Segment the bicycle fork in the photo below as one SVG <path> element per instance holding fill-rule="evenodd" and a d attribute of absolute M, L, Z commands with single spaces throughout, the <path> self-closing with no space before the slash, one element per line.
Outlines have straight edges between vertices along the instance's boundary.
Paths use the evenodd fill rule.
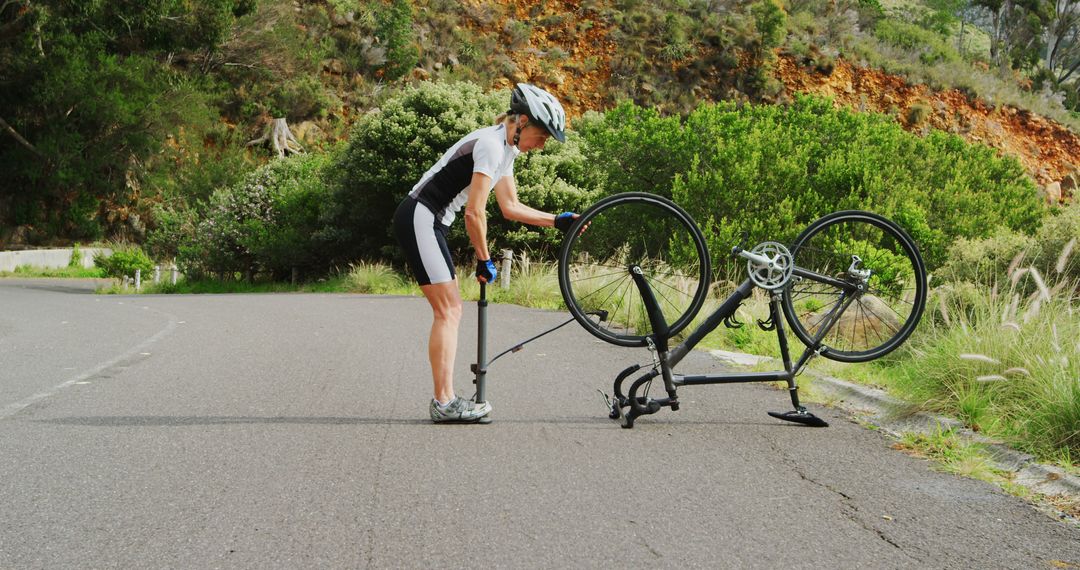
<path fill-rule="evenodd" d="M 623 394 L 622 383 L 641 368 L 640 365 L 631 366 L 618 375 L 614 384 L 614 400 L 609 402 L 610 411 L 609 416 L 613 419 L 622 419 L 623 428 L 632 428 L 635 418 L 643 415 L 657 413 L 662 407 L 669 407 L 674 411 L 680 409 L 674 376 L 672 370 L 674 363 L 670 362 L 669 342 L 671 335 L 669 326 L 651 288 L 648 284 L 640 267 L 636 265 L 629 267 L 630 274 L 640 292 L 653 333 L 648 339 L 650 349 L 655 355 L 654 367 L 632 383 L 627 394 Z M 652 382 L 659 374 L 662 378 L 668 397 L 659 399 L 649 399 L 646 394 Z M 628 408 L 626 412 L 621 411 L 623 407 Z"/>

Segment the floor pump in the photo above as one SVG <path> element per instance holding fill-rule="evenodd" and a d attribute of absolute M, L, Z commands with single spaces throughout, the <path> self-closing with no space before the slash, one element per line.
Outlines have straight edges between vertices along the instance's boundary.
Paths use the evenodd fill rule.
<path fill-rule="evenodd" d="M 487 310 L 488 304 L 486 292 L 486 283 L 481 282 L 479 299 L 477 304 L 478 316 L 478 322 L 477 361 L 471 365 L 471 370 L 475 376 L 473 381 L 477 389 L 473 398 L 476 403 L 485 403 L 487 396 L 487 374 L 489 366 L 504 355 L 520 351 L 527 344 L 565 326 L 574 321 L 573 317 L 541 333 L 514 345 L 495 356 L 491 360 L 487 360 Z M 607 311 L 594 311 L 586 314 L 597 316 L 601 323 L 607 319 Z M 484 424 L 493 422 L 490 413 L 477 422 Z"/>

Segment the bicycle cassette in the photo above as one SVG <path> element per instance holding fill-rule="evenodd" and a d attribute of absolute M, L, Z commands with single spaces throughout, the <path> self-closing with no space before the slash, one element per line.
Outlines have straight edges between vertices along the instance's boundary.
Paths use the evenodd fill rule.
<path fill-rule="evenodd" d="M 749 259 L 747 263 L 748 273 L 751 280 L 756 286 L 768 290 L 774 290 L 782 288 L 790 280 L 794 266 L 792 255 L 784 245 L 776 242 L 762 242 L 754 247 L 751 252 L 757 259 Z"/>

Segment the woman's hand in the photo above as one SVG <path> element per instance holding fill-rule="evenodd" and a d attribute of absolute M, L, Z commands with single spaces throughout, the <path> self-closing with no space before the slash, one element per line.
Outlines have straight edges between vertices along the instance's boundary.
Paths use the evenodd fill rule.
<path fill-rule="evenodd" d="M 578 214 L 571 212 L 564 212 L 556 215 L 554 222 L 554 227 L 562 232 L 564 235 L 568 233 L 574 222 L 579 216 Z"/>
<path fill-rule="evenodd" d="M 498 272 L 494 263 L 489 259 L 485 260 L 478 260 L 475 274 L 478 282 L 483 283 L 493 283 L 495 280 Z"/>

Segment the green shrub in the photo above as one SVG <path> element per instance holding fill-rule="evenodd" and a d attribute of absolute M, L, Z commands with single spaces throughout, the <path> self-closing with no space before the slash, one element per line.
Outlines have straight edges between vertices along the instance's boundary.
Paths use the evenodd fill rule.
<path fill-rule="evenodd" d="M 329 191 L 324 179 L 326 167 L 336 158 L 333 153 L 299 155 L 272 161 L 254 172 L 238 184 L 215 192 L 204 208 L 203 216 L 194 228 L 191 238 L 183 242 L 179 249 L 177 263 L 185 274 L 195 276 L 211 273 L 267 273 L 276 278 L 289 276 L 293 267 L 304 270 L 323 271 L 326 266 L 321 244 L 324 237 L 321 216 Z M 176 219 L 174 225 L 184 223 Z"/>
<path fill-rule="evenodd" d="M 376 13 L 377 29 L 377 35 L 381 42 L 386 48 L 386 62 L 382 69 L 388 79 L 396 79 L 403 76 L 416 67 L 419 57 L 419 51 L 414 42 L 415 33 L 413 29 L 413 15 L 411 3 L 407 0 L 393 0 L 389 5 Z"/>
<path fill-rule="evenodd" d="M 141 270 L 142 277 L 147 278 L 155 265 L 147 254 L 139 246 L 119 246 L 112 249 L 112 253 L 97 252 L 94 257 L 94 264 L 101 269 L 107 277 L 120 279 L 126 276 L 134 278 L 136 270 Z"/>
<path fill-rule="evenodd" d="M 271 105 L 270 112 L 273 117 L 287 117 L 294 120 L 299 120 L 324 114 L 332 104 L 322 85 L 317 78 L 309 76 L 287 80 L 276 88 L 271 94 Z"/>
<path fill-rule="evenodd" d="M 920 126 L 930 117 L 932 110 L 929 105 L 921 102 L 918 102 L 911 105 L 908 110 L 906 116 L 906 121 L 909 126 Z"/>
<path fill-rule="evenodd" d="M 999 228 L 990 237 L 973 239 L 959 238 L 948 251 L 947 261 L 938 274 L 944 281 L 977 283 L 989 286 L 996 283 L 1002 286 L 1012 278 L 1008 271 L 1010 266 L 1022 268 L 1034 267 L 1045 278 L 1080 283 L 1080 204 L 1075 202 L 1046 219 L 1034 235 L 1027 235 L 1019 231 Z M 1032 290 L 1034 286 L 1028 282 L 1024 292 Z"/>
<path fill-rule="evenodd" d="M 77 268 L 82 266 L 82 262 L 83 256 L 82 252 L 78 243 L 74 243 L 72 250 L 72 254 L 68 264 L 68 268 Z"/>
<path fill-rule="evenodd" d="M 727 251 L 743 230 L 750 232 L 751 243 L 767 240 L 789 242 L 814 219 L 839 209 L 866 209 L 893 218 L 913 235 L 931 271 L 944 264 L 946 248 L 959 236 L 984 237 L 1000 225 L 1029 232 L 1037 228 L 1045 211 L 1035 186 L 1015 159 L 998 157 L 989 147 L 968 144 L 955 136 L 935 131 L 923 138 L 906 132 L 888 116 L 835 109 L 829 100 L 801 96 L 791 106 L 721 104 L 700 106 L 683 121 L 626 103 L 582 127 L 592 165 L 601 170 L 609 192 L 637 190 L 672 196 L 701 224 L 713 253 Z M 737 279 L 723 263 L 717 259 L 719 277 Z"/>
<path fill-rule="evenodd" d="M 881 41 L 910 51 L 919 53 L 919 59 L 925 65 L 932 65 L 960 61 L 961 57 L 942 35 L 926 29 L 915 24 L 891 19 L 884 19 L 879 21 L 874 31 L 875 36 Z"/>

